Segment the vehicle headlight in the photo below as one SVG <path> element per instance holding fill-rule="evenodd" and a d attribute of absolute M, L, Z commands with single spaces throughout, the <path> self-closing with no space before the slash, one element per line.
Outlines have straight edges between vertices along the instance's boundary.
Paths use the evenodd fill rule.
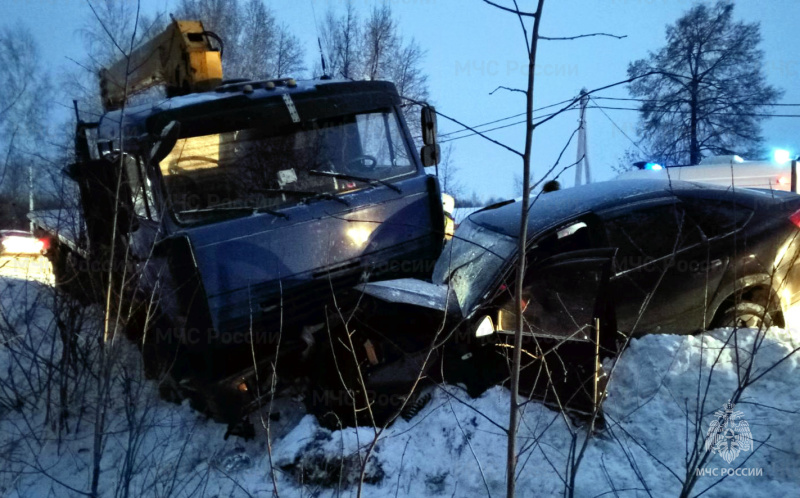
<path fill-rule="evenodd" d="M 475 332 L 475 337 L 481 337 L 488 336 L 494 333 L 495 331 L 494 325 L 491 317 L 487 315 L 482 318 Z"/>
<path fill-rule="evenodd" d="M 20 254 L 33 254 L 40 253 L 44 248 L 44 243 L 40 240 L 30 237 L 10 236 L 2 241 L 2 248 L 4 252 Z"/>

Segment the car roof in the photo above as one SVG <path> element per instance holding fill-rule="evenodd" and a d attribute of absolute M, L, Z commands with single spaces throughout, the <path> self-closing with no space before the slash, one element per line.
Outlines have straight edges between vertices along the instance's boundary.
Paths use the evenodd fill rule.
<path fill-rule="evenodd" d="M 9 236 L 32 236 L 32 233 L 21 230 L 16 230 L 12 229 L 10 230 L 0 230 L 0 236 L 4 237 Z"/>
<path fill-rule="evenodd" d="M 760 197 L 763 202 L 771 201 L 770 197 L 762 193 L 745 189 L 739 189 L 734 192 L 728 187 L 688 182 L 648 179 L 615 180 L 596 183 L 565 189 L 531 197 L 532 204 L 529 212 L 528 235 L 532 235 L 559 223 L 587 212 L 597 212 L 635 202 L 673 195 L 722 199 L 748 200 L 757 204 Z M 521 213 L 520 201 L 489 207 L 471 214 L 468 218 L 471 222 L 511 237 L 518 237 Z"/>

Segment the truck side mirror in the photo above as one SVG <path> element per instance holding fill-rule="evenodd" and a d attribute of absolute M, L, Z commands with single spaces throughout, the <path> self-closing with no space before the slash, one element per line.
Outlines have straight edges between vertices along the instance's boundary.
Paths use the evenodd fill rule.
<path fill-rule="evenodd" d="M 423 166 L 427 167 L 437 165 L 440 160 L 440 146 L 437 144 L 431 144 L 422 146 L 420 153 Z"/>
<path fill-rule="evenodd" d="M 150 154 L 150 164 L 158 163 L 166 157 L 173 149 L 179 137 L 180 129 L 180 123 L 177 121 L 171 121 L 163 128 L 159 137 L 152 147 Z"/>
<path fill-rule="evenodd" d="M 421 113 L 421 123 L 423 142 L 426 145 L 432 145 L 436 144 L 437 138 L 437 115 L 433 106 L 423 105 Z"/>
<path fill-rule="evenodd" d="M 421 148 L 420 155 L 424 167 L 434 166 L 438 164 L 440 160 L 440 148 L 437 142 L 437 117 L 435 107 L 423 104 L 421 114 L 421 127 L 424 146 Z"/>

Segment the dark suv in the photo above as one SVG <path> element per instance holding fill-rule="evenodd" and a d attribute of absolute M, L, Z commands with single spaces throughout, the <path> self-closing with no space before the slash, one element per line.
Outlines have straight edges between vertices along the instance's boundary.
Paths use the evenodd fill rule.
<path fill-rule="evenodd" d="M 800 196 L 791 193 L 717 187 L 709 185 L 653 180 L 605 182 L 543 194 L 533 201 L 528 226 L 527 269 L 523 284 L 524 355 L 531 366 L 557 350 L 551 369 L 562 370 L 563 362 L 582 359 L 613 356 L 628 338 L 650 333 L 686 334 L 722 326 L 785 325 L 783 310 L 797 300 L 800 287 L 797 262 L 800 230 Z M 463 382 L 474 393 L 499 380 L 498 369 L 505 371 L 516 324 L 513 295 L 520 217 L 519 203 L 508 201 L 473 213 L 461 224 L 439 258 L 431 282 L 408 279 L 370 283 L 358 287 L 366 295 L 350 326 L 372 344 L 379 344 L 384 356 L 364 363 L 367 379 L 383 377 L 369 372 L 389 368 L 389 363 L 418 355 L 433 343 L 447 365 L 436 369 L 452 382 Z M 566 379 L 565 384 L 582 385 L 583 379 Z"/>

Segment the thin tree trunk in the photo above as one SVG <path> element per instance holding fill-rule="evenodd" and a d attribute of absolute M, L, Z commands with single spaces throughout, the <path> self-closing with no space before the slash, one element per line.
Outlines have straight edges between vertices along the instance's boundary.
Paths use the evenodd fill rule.
<path fill-rule="evenodd" d="M 696 79 L 691 82 L 691 105 L 690 128 L 690 165 L 697 165 L 700 161 L 700 153 L 698 141 L 698 82 Z"/>
<path fill-rule="evenodd" d="M 513 357 L 510 386 L 511 394 L 507 451 L 507 498 L 515 497 L 515 482 L 517 462 L 517 454 L 516 441 L 519 413 L 518 399 L 523 327 L 522 311 L 522 301 L 523 279 L 525 271 L 525 254 L 527 234 L 530 186 L 530 166 L 533 132 L 535 128 L 533 120 L 534 83 L 535 67 L 539 30 L 544 0 L 538 0 L 535 20 L 531 36 L 526 97 L 526 138 L 523 159 L 523 192 L 521 208 L 520 232 L 518 242 L 518 256 L 517 273 L 515 285 L 515 310 L 517 318 L 514 340 Z"/>

